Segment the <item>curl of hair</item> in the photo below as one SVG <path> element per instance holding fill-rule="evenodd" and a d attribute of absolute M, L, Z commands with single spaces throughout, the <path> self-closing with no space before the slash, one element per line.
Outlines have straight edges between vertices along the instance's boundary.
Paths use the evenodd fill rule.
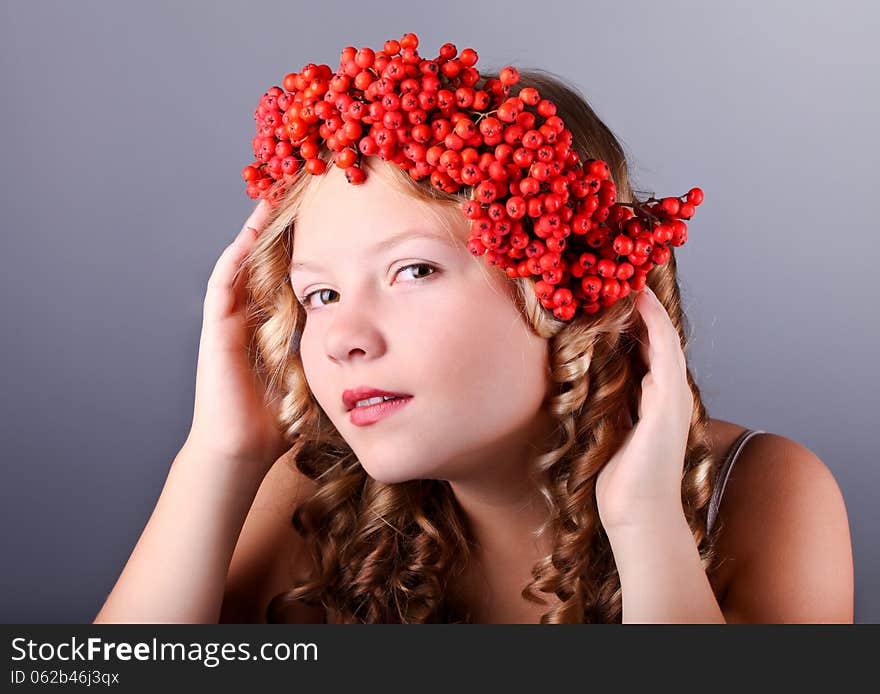
<path fill-rule="evenodd" d="M 285 613 L 297 605 L 322 606 L 336 623 L 463 623 L 470 615 L 450 598 L 450 586 L 470 562 L 473 537 L 448 482 L 422 479 L 387 485 L 369 477 L 344 439 L 328 419 L 309 390 L 296 344 L 306 317 L 288 281 L 294 224 L 309 176 L 303 172 L 286 185 L 254 249 L 244 265 L 250 295 L 249 314 L 254 321 L 254 366 L 266 375 L 271 390 L 280 400 L 280 425 L 291 447 L 288 452 L 299 471 L 317 483 L 315 494 L 292 511 L 292 528 L 304 538 L 312 570 L 270 601 L 266 617 L 270 623 L 284 622 Z M 623 606 L 620 583 L 609 541 L 599 519 L 595 497 L 595 478 L 624 440 L 626 415 L 637 421 L 636 388 L 644 374 L 637 346 L 644 327 L 631 295 L 594 316 L 581 315 L 567 323 L 556 320 L 536 299 L 531 278 L 510 279 L 514 297 L 532 331 L 549 340 L 553 391 L 545 403 L 559 424 L 551 448 L 536 458 L 530 471 L 547 507 L 547 520 L 538 533 L 550 533 L 552 552 L 532 568 L 532 580 L 520 593 L 524 600 L 546 605 L 540 594 L 557 596 L 556 604 L 541 616 L 541 623 L 620 623 Z M 633 203 L 636 199 L 622 145 L 577 90 L 552 73 L 536 69 L 520 70 L 520 87 L 532 86 L 556 104 L 557 111 L 573 134 L 573 146 L 583 159 L 598 158 L 609 164 L 620 201 Z M 694 400 L 681 489 L 684 512 L 706 570 L 714 569 L 717 526 L 707 534 L 708 505 L 720 463 L 712 456 L 708 416 L 689 368 L 686 375 Z M 669 262 L 650 271 L 647 282 L 667 309 L 686 353 L 690 327 L 682 307 L 674 250 Z M 473 188 L 452 195 L 433 189 L 427 181 L 416 181 L 392 163 L 383 163 L 405 191 L 426 202 L 458 208 Z M 375 167 L 374 157 L 364 157 L 364 166 Z M 329 163 L 331 154 L 325 147 L 319 155 Z M 498 78 L 498 72 L 486 72 L 481 79 Z"/>

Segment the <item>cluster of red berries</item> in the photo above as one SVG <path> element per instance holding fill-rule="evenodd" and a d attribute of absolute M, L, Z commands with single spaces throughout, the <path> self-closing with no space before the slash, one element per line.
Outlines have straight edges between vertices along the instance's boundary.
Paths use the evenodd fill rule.
<path fill-rule="evenodd" d="M 556 112 L 556 105 L 528 86 L 511 95 L 520 73 L 511 65 L 478 88 L 477 52 L 445 43 L 433 61 L 419 57 L 417 36 L 410 32 L 399 40 L 386 41 L 382 51 L 344 47 L 338 70 L 310 63 L 264 93 L 254 114 L 258 129 L 252 143 L 256 160 L 242 170 L 248 195 L 276 204 L 300 167 L 313 176 L 323 174 L 327 165 L 318 156 L 322 142 L 334 153 L 333 162 L 353 185 L 364 183 L 367 174 L 360 164 L 363 155 L 375 155 L 404 169 L 415 181 L 429 176 L 431 186 L 451 194 L 472 185 L 474 194 L 461 205 L 464 215 L 471 220 L 470 252 L 505 270 L 509 278 L 536 276 L 535 291 L 543 306 L 564 322 L 572 319 L 580 306 L 589 315 L 644 287 L 647 272 L 670 259 L 669 245 L 678 247 L 687 241 L 687 224 L 704 197 L 701 188 L 692 188 L 684 197 L 653 198 L 632 204 L 616 202 L 616 189 L 606 162 L 592 159 L 582 163 L 572 147 L 572 135 Z"/>

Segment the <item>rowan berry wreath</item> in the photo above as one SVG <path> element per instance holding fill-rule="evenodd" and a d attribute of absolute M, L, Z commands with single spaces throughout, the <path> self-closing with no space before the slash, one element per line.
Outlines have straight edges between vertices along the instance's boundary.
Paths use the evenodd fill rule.
<path fill-rule="evenodd" d="M 385 41 L 382 51 L 344 47 L 336 73 L 327 65 L 310 63 L 264 93 L 255 112 L 256 134 L 252 142 L 255 160 L 241 171 L 248 195 L 276 204 L 300 167 L 313 176 L 325 173 L 326 163 L 317 156 L 323 142 L 333 153 L 333 164 L 344 170 L 348 182 L 357 186 L 367 179 L 360 162 L 368 154 L 396 164 L 417 181 L 429 176 L 431 186 L 451 194 L 472 186 L 461 210 L 470 221 L 469 252 L 504 270 L 509 277 L 535 277 L 534 290 L 542 305 L 564 322 L 573 319 L 579 308 L 590 315 L 645 286 L 647 272 L 670 259 L 671 249 L 687 242 L 687 223 L 704 197 L 701 188 L 691 188 L 685 196 L 657 198 L 631 204 L 616 202 L 616 189 L 605 161 L 591 159 L 583 162 L 571 147 L 572 135 L 556 112 L 556 105 L 530 86 L 510 95 L 519 78 L 518 69 L 509 65 L 478 88 L 477 51 L 445 43 L 433 61 L 418 56 L 418 36 L 409 32 L 399 40 Z"/>

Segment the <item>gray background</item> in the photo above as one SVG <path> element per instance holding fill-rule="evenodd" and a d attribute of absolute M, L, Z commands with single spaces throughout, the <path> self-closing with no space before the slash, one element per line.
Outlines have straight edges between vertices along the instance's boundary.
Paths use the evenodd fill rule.
<path fill-rule="evenodd" d="M 352 3 L 348 2 L 3 2 L 0 16 L 2 263 L 2 524 L 0 618 L 3 622 L 90 622 L 109 592 L 146 522 L 190 423 L 204 285 L 222 248 L 231 241 L 255 203 L 246 196 L 239 171 L 252 159 L 253 111 L 263 91 L 309 61 L 336 66 L 343 45 L 374 47 L 411 30 L 420 35 L 420 54 L 433 58 L 444 41 L 478 50 L 482 70 L 510 64 L 549 69 L 579 87 L 628 150 L 637 188 L 678 195 L 697 185 L 707 193 L 678 257 L 685 304 L 694 329 L 690 360 L 712 416 L 791 437 L 813 450 L 830 467 L 846 498 L 855 553 L 857 622 L 880 622 L 878 474 L 877 275 L 878 47 L 880 11 L 873 2 L 541 2 Z"/>

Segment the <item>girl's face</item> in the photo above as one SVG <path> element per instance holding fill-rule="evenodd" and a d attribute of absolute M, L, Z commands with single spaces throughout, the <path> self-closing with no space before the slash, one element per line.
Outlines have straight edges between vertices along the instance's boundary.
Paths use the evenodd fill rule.
<path fill-rule="evenodd" d="M 466 246 L 469 222 L 457 208 L 447 209 L 413 198 L 395 188 L 385 167 L 394 165 L 383 162 L 370 166 L 365 184 L 349 185 L 342 170 L 332 166 L 310 183 L 295 226 L 290 280 L 297 297 L 304 302 L 307 317 L 300 340 L 300 354 L 309 387 L 322 408 L 372 478 L 389 484 L 419 478 L 456 480 L 474 474 L 476 465 L 486 474 L 516 456 L 546 428 L 547 414 L 541 409 L 548 385 L 548 343 L 531 331 L 514 303 L 512 283 L 503 271 L 470 254 Z M 371 425 L 355 425 L 343 400 L 343 391 L 364 386 L 414 396 Z M 452 235 L 440 220 L 450 221 Z"/>

